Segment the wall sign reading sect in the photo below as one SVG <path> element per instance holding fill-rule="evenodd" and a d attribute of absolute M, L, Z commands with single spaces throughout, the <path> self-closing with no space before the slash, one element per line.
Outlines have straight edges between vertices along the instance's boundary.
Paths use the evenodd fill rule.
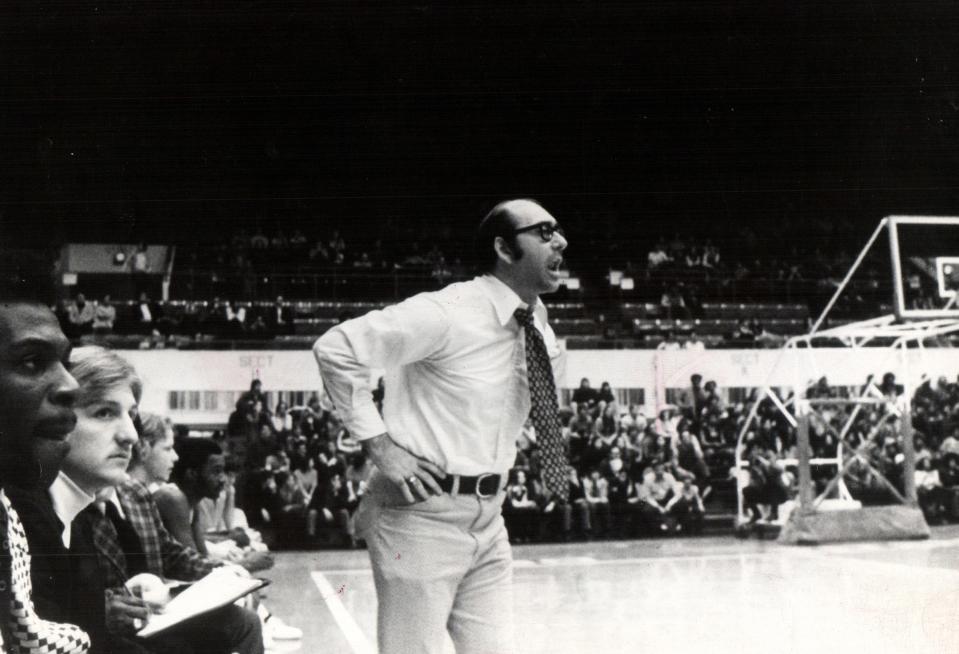
<path fill-rule="evenodd" d="M 248 354 L 239 356 L 239 366 L 242 368 L 251 368 L 258 369 L 271 367 L 273 362 L 273 354 Z"/>

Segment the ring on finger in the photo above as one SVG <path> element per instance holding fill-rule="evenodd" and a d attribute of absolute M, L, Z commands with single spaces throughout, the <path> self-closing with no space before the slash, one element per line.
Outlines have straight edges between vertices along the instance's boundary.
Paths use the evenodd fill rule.
<path fill-rule="evenodd" d="M 143 626 L 143 621 L 139 618 L 134 618 L 133 621 L 133 626 L 135 630 L 140 630 Z"/>
<path fill-rule="evenodd" d="M 410 484 L 414 484 L 419 481 L 418 477 L 414 475 L 409 477 L 406 481 Z"/>

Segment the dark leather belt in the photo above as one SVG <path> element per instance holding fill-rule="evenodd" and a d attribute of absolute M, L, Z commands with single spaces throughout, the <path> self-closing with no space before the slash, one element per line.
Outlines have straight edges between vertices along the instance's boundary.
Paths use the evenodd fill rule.
<path fill-rule="evenodd" d="M 500 491 L 502 475 L 489 473 L 477 476 L 447 475 L 446 477 L 437 481 L 442 490 L 447 493 L 454 493 L 454 487 L 457 494 L 476 495 L 481 498 L 489 498 L 494 496 Z"/>

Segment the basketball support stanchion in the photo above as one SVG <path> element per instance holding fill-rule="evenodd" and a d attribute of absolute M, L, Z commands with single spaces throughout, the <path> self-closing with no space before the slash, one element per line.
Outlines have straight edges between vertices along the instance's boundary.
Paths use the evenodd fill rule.
<path fill-rule="evenodd" d="M 895 484 L 869 462 L 861 448 L 854 448 L 845 443 L 850 449 L 849 459 L 842 463 L 822 494 L 816 497 L 811 473 L 809 427 L 810 417 L 820 407 L 848 407 L 852 405 L 889 405 L 893 401 L 888 398 L 859 397 L 852 399 L 812 399 L 799 401 L 799 428 L 797 432 L 797 444 L 799 451 L 799 506 L 790 515 L 779 535 L 779 542 L 790 544 L 815 544 L 839 542 L 914 539 L 929 538 L 930 531 L 917 502 L 915 485 L 908 482 L 915 477 L 915 453 L 911 446 L 912 430 L 908 426 L 911 419 L 908 412 L 902 412 L 899 419 L 903 448 L 903 476 L 905 493 L 900 493 Z M 895 504 L 862 507 L 858 502 L 848 506 L 839 505 L 826 509 L 825 500 L 842 482 L 852 464 L 857 461 L 864 465 L 896 501 Z M 848 419 L 854 420 L 857 412 Z"/>
<path fill-rule="evenodd" d="M 881 220 L 807 335 L 791 336 L 781 349 L 780 362 L 792 359 L 795 370 L 790 399 L 782 402 L 770 383 L 775 366 L 740 430 L 735 451 L 738 498 L 737 530 L 742 534 L 749 518 L 743 507 L 744 470 L 750 465 L 743 458 L 747 436 L 756 420 L 759 403 L 768 399 L 796 430 L 798 458 L 780 460 L 781 465 L 798 468 L 798 494 L 795 507 L 781 528 L 779 542 L 808 544 L 845 541 L 924 538 L 931 534 L 917 502 L 911 401 L 921 373 L 927 368 L 926 342 L 959 334 L 959 255 L 959 217 L 889 216 Z M 833 356 L 821 372 L 817 369 L 815 350 L 823 346 L 875 351 L 876 372 L 894 370 L 904 386 L 901 395 L 885 397 L 869 380 L 860 397 L 841 399 L 805 398 L 810 383 L 807 373 L 828 374 L 828 368 L 838 362 Z M 866 320 L 829 327 L 826 319 L 883 232 L 887 233 L 891 265 L 893 312 Z M 882 474 L 865 455 L 865 448 L 854 446 L 845 440 L 862 407 L 886 406 L 886 420 L 896 420 L 902 455 L 902 490 Z M 871 473 L 896 504 L 862 507 L 850 494 L 843 479 L 856 462 Z M 935 275 L 938 289 L 937 298 L 945 302 L 937 307 L 916 306 L 915 285 L 906 288 L 904 281 L 907 266 L 911 274 Z M 838 440 L 835 454 L 814 458 L 810 446 L 810 420 L 815 416 Z M 847 410 L 846 426 L 839 432 L 817 410 L 827 404 Z M 834 467 L 835 473 L 817 498 L 812 468 Z M 910 358 L 918 358 L 918 368 L 910 370 Z M 776 388 L 787 388 L 780 374 Z M 876 428 L 864 441 L 877 437 Z M 812 361 L 812 370 L 803 362 Z"/>

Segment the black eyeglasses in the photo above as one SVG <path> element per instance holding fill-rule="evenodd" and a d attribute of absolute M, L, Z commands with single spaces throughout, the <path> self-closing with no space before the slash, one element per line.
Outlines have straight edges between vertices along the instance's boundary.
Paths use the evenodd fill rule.
<path fill-rule="evenodd" d="M 544 242 L 551 242 L 555 234 L 565 237 L 565 231 L 558 223 L 552 222 L 544 221 L 535 224 L 520 228 L 514 229 L 512 233 L 517 234 L 537 230 L 540 237 Z"/>

